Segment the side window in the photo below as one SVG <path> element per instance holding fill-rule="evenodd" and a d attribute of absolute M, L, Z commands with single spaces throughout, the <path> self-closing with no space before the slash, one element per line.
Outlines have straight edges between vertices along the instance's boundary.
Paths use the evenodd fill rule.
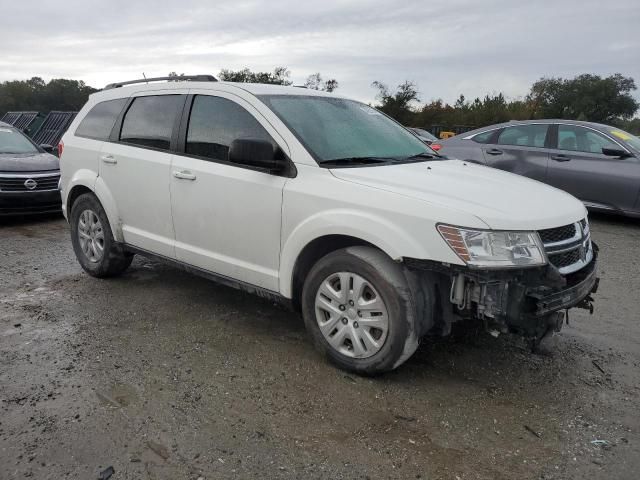
<path fill-rule="evenodd" d="M 496 132 L 495 130 L 488 130 L 490 131 L 483 132 L 476 135 L 471 138 L 475 142 L 485 144 L 489 142 L 491 138 Z"/>
<path fill-rule="evenodd" d="M 75 132 L 76 136 L 84 137 L 99 140 L 108 140 L 109 136 L 118 116 L 124 107 L 128 99 L 126 98 L 122 98 L 101 102 L 95 105 L 87 114 L 80 123 Z"/>
<path fill-rule="evenodd" d="M 242 107 L 234 102 L 224 98 L 211 96 L 203 96 L 197 95 L 194 100 L 190 115 L 186 143 L 186 153 L 217 160 L 228 161 L 228 154 L 229 146 L 233 140 L 241 138 L 248 138 L 266 140 L 275 144 L 269 135 L 253 116 Z"/>
<path fill-rule="evenodd" d="M 536 147 L 540 147 L 541 148 L 545 146 L 545 141 L 549 125 L 545 124 L 529 124 L 527 125 L 518 125 L 505 128 L 498 137 L 498 144 L 505 145 Z"/>
<path fill-rule="evenodd" d="M 124 117 L 120 137 L 120 141 L 131 144 L 165 150 L 169 150 L 174 123 L 183 106 L 184 97 L 180 95 L 162 95 L 158 96 L 150 96 L 136 97 Z"/>
<path fill-rule="evenodd" d="M 619 145 L 601 134 L 589 129 L 575 125 L 566 125 L 560 124 L 558 127 L 558 148 L 562 150 L 601 154 L 603 148 L 607 148 L 620 149 Z"/>

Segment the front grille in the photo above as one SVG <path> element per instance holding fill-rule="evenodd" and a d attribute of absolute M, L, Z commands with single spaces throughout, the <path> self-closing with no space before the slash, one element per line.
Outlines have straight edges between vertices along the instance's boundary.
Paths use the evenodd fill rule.
<path fill-rule="evenodd" d="M 576 223 L 550 229 L 541 230 L 538 232 L 542 241 L 550 263 L 558 269 L 560 273 L 565 275 L 579 270 L 588 264 L 591 260 L 593 255 L 590 238 L 588 222 L 584 219 Z"/>
<path fill-rule="evenodd" d="M 60 178 L 59 174 L 43 176 L 35 176 L 31 177 L 27 176 L 10 176 L 4 177 L 0 175 L 0 191 L 7 192 L 31 192 L 51 190 L 57 190 Z M 29 179 L 36 183 L 34 187 L 30 189 L 27 185 L 30 184 Z M 26 186 L 24 182 L 29 182 Z"/>
<path fill-rule="evenodd" d="M 581 260 L 581 257 L 579 248 L 562 253 L 553 255 L 549 255 L 549 261 L 555 266 L 559 269 L 570 266 Z"/>
<path fill-rule="evenodd" d="M 542 230 L 538 232 L 543 243 L 545 244 L 558 242 L 571 239 L 576 235 L 576 224 L 570 224 L 560 227 Z"/>

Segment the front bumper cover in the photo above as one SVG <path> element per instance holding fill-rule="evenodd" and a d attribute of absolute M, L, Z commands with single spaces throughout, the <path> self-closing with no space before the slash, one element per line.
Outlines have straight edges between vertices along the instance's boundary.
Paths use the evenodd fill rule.
<path fill-rule="evenodd" d="M 62 203 L 61 198 L 60 190 L 49 190 L 47 191 L 9 192 L 0 192 L 0 216 L 11 215 L 19 215 L 60 212 Z"/>

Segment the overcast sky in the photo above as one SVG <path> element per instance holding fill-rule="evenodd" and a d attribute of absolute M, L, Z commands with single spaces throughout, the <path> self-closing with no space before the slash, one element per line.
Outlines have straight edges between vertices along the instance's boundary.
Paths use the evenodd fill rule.
<path fill-rule="evenodd" d="M 221 68 L 267 70 L 280 65 L 289 67 L 294 83 L 302 84 L 307 75 L 315 72 L 339 80 L 341 93 L 365 101 L 372 101 L 376 93 L 371 84 L 375 79 L 394 87 L 405 80 L 415 81 L 423 101 L 439 98 L 452 102 L 463 92 L 468 98 L 501 91 L 511 98 L 525 96 L 532 82 L 543 76 L 571 77 L 584 72 L 606 75 L 618 72 L 634 78 L 640 87 L 640 0 L 451 0 L 370 2 L 338 0 L 319 1 L 169 0 L 142 1 L 92 0 L 2 0 L 0 80 L 19 79 L 41 76 L 46 80 L 59 77 L 80 79 L 97 89 L 112 81 L 140 78 L 142 71 L 148 76 L 166 75 L 169 71 L 217 74 Z"/>

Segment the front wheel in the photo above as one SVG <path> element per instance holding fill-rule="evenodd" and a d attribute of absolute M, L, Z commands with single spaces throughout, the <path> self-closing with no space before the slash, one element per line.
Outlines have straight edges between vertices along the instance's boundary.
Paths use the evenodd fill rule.
<path fill-rule="evenodd" d="M 331 253 L 317 262 L 306 278 L 303 290 L 302 311 L 306 327 L 310 333 L 317 348 L 341 368 L 361 374 L 376 374 L 396 368 L 413 354 L 418 345 L 415 324 L 415 307 L 407 280 L 400 265 L 374 247 L 348 247 Z"/>
<path fill-rule="evenodd" d="M 71 210 L 70 221 L 72 245 L 77 258 L 83 269 L 92 276 L 101 278 L 118 275 L 125 271 L 132 262 L 133 255 L 124 251 L 114 238 L 104 209 L 96 197 L 89 192 L 78 197 Z"/>

